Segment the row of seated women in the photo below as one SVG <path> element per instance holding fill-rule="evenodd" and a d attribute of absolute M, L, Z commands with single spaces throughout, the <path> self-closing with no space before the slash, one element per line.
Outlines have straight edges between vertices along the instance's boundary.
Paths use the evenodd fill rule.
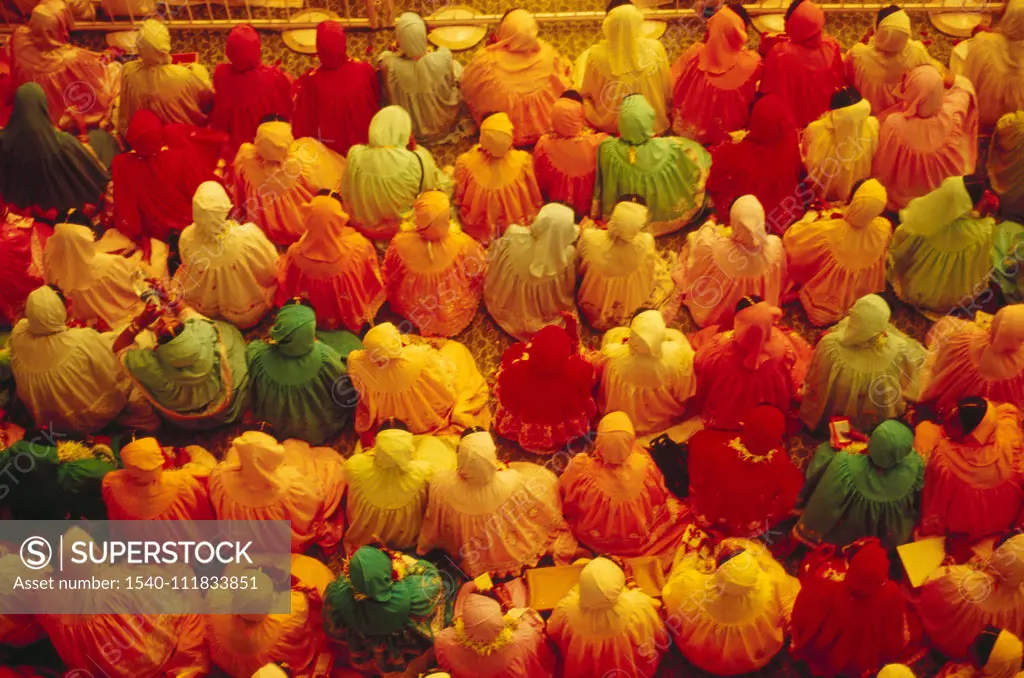
<path fill-rule="evenodd" d="M 102 614 L 79 618 L 56 615 L 9 619 L 3 643 L 24 646 L 46 634 L 70 669 L 98 666 L 109 675 L 203 675 L 212 663 L 231 676 L 245 678 L 267 663 L 284 664 L 298 676 L 327 655 L 370 675 L 402 670 L 411 661 L 436 662 L 454 677 L 566 674 L 654 676 L 671 639 L 690 663 L 715 675 L 738 675 L 764 668 L 785 646 L 816 675 L 871 675 L 890 662 L 913 663 L 925 649 L 925 638 L 952 661 L 946 675 L 1015 675 L 1020 666 L 1021 617 L 1024 538 L 1016 533 L 1021 494 L 1019 476 L 1011 493 L 991 477 L 974 486 L 965 469 L 1020 468 L 1019 411 L 979 400 L 967 400 L 942 425 L 923 422 L 915 434 L 897 420 L 886 420 L 861 444 L 820 447 L 809 467 L 797 537 L 819 546 L 806 555 L 797 578 L 788 575 L 769 550 L 778 520 L 789 514 L 802 479 L 785 452 L 785 415 L 770 405 L 751 410 L 740 433 L 706 430 L 690 439 L 690 501 L 676 498 L 623 412 L 610 413 L 599 422 L 592 450 L 565 457 L 560 478 L 548 466 L 499 462 L 490 432 L 468 428 L 459 440 L 412 433 L 392 419 L 368 449 L 356 449 L 346 461 L 332 450 L 251 430 L 236 438 L 220 464 L 200 448 L 162 449 L 154 438 L 135 439 L 116 454 L 90 455 L 80 443 L 57 442 L 51 458 L 84 489 L 86 476 L 99 479 L 104 516 L 119 520 L 289 520 L 292 531 L 292 605 L 289 613 L 167 617 Z M 916 522 L 920 536 L 995 537 L 988 549 L 955 553 L 907 597 L 890 575 L 889 548 L 909 538 Z M 558 564 L 593 555 L 546 623 L 515 590 L 515 578 L 548 555 Z M 668 574 L 658 602 L 632 581 L 630 558 L 652 556 Z M 485 574 L 501 583 L 493 591 L 479 579 L 461 586 L 430 562 L 403 553 L 431 554 L 437 548 L 448 554 L 464 578 Z M 13 504 L 25 518 L 42 508 L 30 477 L 14 488 Z M 339 576 L 303 553 L 314 546 L 326 554 L 342 548 L 349 555 Z M 129 643 L 118 659 L 95 650 L 112 634 L 140 639 L 156 633 L 147 645 Z M 5 464 L 24 454 L 47 460 L 47 446 L 25 440 L 4 452 Z M 1009 656 L 977 651 L 991 628 L 1004 629 L 987 642 L 1008 643 Z M 22 567 L 17 556 L 0 559 L 0 570 L 11 576 Z M 993 674 L 982 668 L 994 660 L 1015 671 Z M 702 513 L 722 517 L 708 527 Z"/>
<path fill-rule="evenodd" d="M 609 204 L 607 230 L 583 230 L 581 269 L 623 280 L 613 304 L 600 302 L 611 290 L 586 285 L 579 291 L 586 320 L 601 330 L 623 322 L 641 305 L 664 306 L 670 320 L 681 299 L 699 325 L 718 324 L 744 292 L 755 292 L 778 304 L 795 290 L 814 325 L 836 322 L 860 294 L 883 290 L 887 277 L 901 299 L 925 311 L 943 313 L 970 305 L 995 280 L 1008 300 L 1020 300 L 1020 270 L 1016 254 L 1024 227 L 989 217 L 995 202 L 980 182 L 951 176 L 930 192 L 909 202 L 894 235 L 883 213 L 890 192 L 875 179 L 854 184 L 849 202 L 809 213 L 787 230 L 784 244 L 768 232 L 767 212 L 756 196 L 739 196 L 687 239 L 678 264 L 657 254 L 653 238 L 635 227 L 657 232 L 652 206 L 615 216 L 618 197 Z M 272 303 L 301 292 L 315 301 L 325 328 L 360 331 L 385 301 L 427 335 L 452 336 L 467 327 L 482 291 L 489 308 L 507 331 L 518 337 L 538 327 L 519 315 L 514 289 L 485 283 L 486 257 L 479 243 L 460 231 L 464 223 L 447 219 L 447 197 L 439 190 L 413 195 L 414 220 L 405 223 L 384 257 L 383 272 L 369 241 L 353 230 L 348 212 L 316 197 L 325 181 L 299 182 L 283 193 L 274 192 L 272 178 L 303 174 L 287 162 L 269 175 L 240 171 L 230 185 L 236 203 L 199 171 L 190 177 L 182 168 L 203 166 L 192 153 L 159 150 L 157 173 L 137 151 L 116 158 L 115 170 L 123 160 L 128 177 L 145 179 L 146 189 L 125 190 L 114 171 L 115 212 L 173 217 L 180 224 L 196 223 L 178 244 L 183 264 L 175 279 L 191 303 L 209 315 L 221 315 L 243 328 L 256 324 Z M 574 258 L 567 255 L 578 231 L 569 209 L 539 208 L 532 226 L 513 225 L 495 244 L 490 265 L 532 281 L 565 272 L 559 294 L 537 318 L 542 325 L 563 309 Z M 61 246 L 60 265 L 43 266 L 46 282 L 60 284 L 76 303 L 76 318 L 110 328 L 124 322 L 138 298 L 124 286 L 130 263 L 107 257 L 93 262 L 94 275 L 60 273 L 90 255 L 83 235 L 73 248 Z M 7 290 L 1 306 L 11 320 L 19 316 L 25 296 L 40 279 L 28 255 L 51 234 L 45 224 L 37 224 L 11 210 L 3 224 Z M 273 121 L 260 125 L 257 143 L 280 149 L 290 147 L 322 158 L 330 152 L 309 138 L 292 144 L 288 123 Z M 157 148 L 178 134 L 161 128 L 149 112 L 141 111 L 129 134 L 138 147 Z M 153 275 L 167 274 L 153 254 L 154 241 L 176 241 L 174 226 L 147 229 L 135 258 Z M 539 245 L 550 249 L 550 262 L 533 272 L 516 271 L 525 251 Z M 170 169 L 181 185 L 154 193 L 148 186 Z M 284 232 L 298 238 L 279 262 L 272 240 Z M 339 163 L 301 165 L 318 175 L 338 177 Z M 25 110 L 42 102 L 30 84 L 19 91 Z M 115 266 L 120 269 L 118 288 L 97 294 Z M 624 115 L 644 104 L 635 96 L 624 104 Z M 262 198 L 279 218 L 253 207 Z M 422 302 L 428 290 L 441 290 L 430 304 Z M 241 224 L 227 217 L 234 207 L 244 217 Z M 101 251 L 126 246 L 100 243 Z M 772 100 L 766 96 L 755 108 L 755 113 Z"/>
<path fill-rule="evenodd" d="M 293 89 L 283 71 L 259 63 L 259 38 L 250 27 L 238 27 L 227 41 L 230 63 L 219 66 L 212 87 L 188 67 L 171 62 L 167 27 L 151 19 L 140 29 L 140 57 L 113 74 L 101 57 L 65 44 L 70 12 L 57 0 L 39 5 L 12 50 L 14 85 L 36 81 L 46 95 L 48 113 L 33 107 L 35 117 L 57 122 L 74 117 L 86 131 L 89 110 L 105 114 L 119 96 L 118 129 L 135 148 L 129 127 L 137 112 L 148 109 L 164 125 L 187 128 L 209 157 L 233 160 L 240 208 L 278 245 L 291 245 L 304 231 L 297 208 L 315 187 L 339 188 L 355 228 L 373 239 L 391 239 L 418 192 L 433 188 L 451 190 L 451 179 L 418 142 L 445 140 L 458 121 L 459 86 L 481 130 L 480 142 L 454 166 L 454 195 L 464 230 L 486 246 L 512 224 L 529 225 L 546 199 L 571 204 L 576 212 L 605 222 L 621 195 L 640 194 L 651 211 L 651 230 L 656 235 L 684 227 L 703 210 L 706 190 L 720 210 L 745 193 L 755 195 L 764 206 L 770 231 L 780 234 L 815 201 L 847 202 L 856 183 L 873 175 L 887 188 L 887 209 L 894 211 L 939 188 L 945 179 L 975 172 L 979 123 L 1005 137 L 990 160 L 992 185 L 1005 196 L 1004 214 L 1016 214 L 1017 121 L 1013 93 L 986 73 L 1006 70 L 1024 5 L 1010 3 L 998 31 L 978 36 L 965 45 L 953 77 L 912 39 L 909 17 L 895 6 L 881 10 L 870 43 L 856 46 L 843 59 L 835 39 L 823 33 L 824 13 L 812 2 L 794 3 L 787 15 L 787 33 L 762 40 L 765 59 L 744 49 L 746 30 L 742 11 L 724 6 L 709 20 L 706 40 L 690 47 L 671 70 L 661 44 L 642 36 L 642 14 L 630 4 L 612 7 L 605 21 L 605 39 L 579 58 L 578 96 L 571 93 L 567 62 L 537 36 L 537 22 L 522 9 L 505 16 L 496 43 L 487 47 L 462 72 L 446 49 L 428 53 L 423 20 L 404 14 L 395 27 L 401 51 L 379 56 L 389 106 L 378 113 L 378 82 L 372 65 L 346 57 L 343 29 L 330 21 L 317 29 L 320 66 L 301 77 Z M 3 153 L 5 202 L 19 209 L 44 213 L 99 202 L 102 192 L 96 165 L 72 139 L 15 141 L 11 133 Z M 137 150 L 119 173 L 127 201 L 116 200 L 112 222 L 143 248 L 146 236 L 161 238 L 188 225 L 187 200 L 196 184 L 182 189 L 170 167 L 179 162 Z M 31 189 L 24 178 L 33 169 L 59 174 L 79 190 Z M 88 97 L 88 112 L 64 94 L 70 79 L 102 92 L 117 86 L 117 95 Z M 103 164 L 111 163 L 112 141 L 95 130 L 86 137 Z M 293 121 L 296 141 L 280 127 L 256 135 L 268 114 Z M 75 156 L 64 168 L 42 167 L 41 156 Z M 150 191 L 153 176 L 168 179 L 159 199 Z M 24 134 L 29 126 L 23 112 L 13 123 Z M 536 144 L 533 158 L 512 146 Z M 678 136 L 659 138 L 671 121 Z M 842 89 L 849 83 L 863 94 L 863 100 Z M 757 158 L 775 158 L 769 171 Z"/>

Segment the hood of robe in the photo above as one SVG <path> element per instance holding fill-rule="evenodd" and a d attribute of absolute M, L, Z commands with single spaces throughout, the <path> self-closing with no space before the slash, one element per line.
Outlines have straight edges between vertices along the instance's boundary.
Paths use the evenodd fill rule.
<path fill-rule="evenodd" d="M 269 333 L 270 338 L 274 341 L 280 354 L 290 357 L 299 357 L 309 354 L 313 349 L 316 339 L 316 318 L 314 310 L 305 305 L 296 303 L 287 305 L 281 308 Z"/>
<path fill-rule="evenodd" d="M 411 116 L 400 106 L 392 105 L 384 108 L 374 115 L 369 126 L 368 135 L 369 145 L 377 147 L 391 147 L 405 149 L 409 143 L 412 132 Z"/>
<path fill-rule="evenodd" d="M 294 142 L 294 138 L 291 125 L 282 121 L 271 121 L 262 124 L 258 127 L 254 141 L 257 151 L 262 158 L 274 164 L 281 164 L 287 159 L 289 150 Z"/>
<path fill-rule="evenodd" d="M 596 454 L 608 465 L 622 465 L 632 454 L 636 436 L 634 427 L 627 414 L 619 410 L 605 415 L 598 424 L 595 446 Z"/>
<path fill-rule="evenodd" d="M 493 642 L 504 629 L 505 625 L 504 617 L 500 603 L 493 599 L 477 594 L 470 594 L 463 609 L 462 616 L 463 627 L 467 638 L 476 643 L 487 644 Z"/>
<path fill-rule="evenodd" d="M 609 235 L 616 239 L 626 242 L 631 242 L 638 236 L 647 222 L 649 214 L 647 207 L 638 203 L 624 201 L 616 204 L 607 225 Z"/>
<path fill-rule="evenodd" d="M 825 21 L 825 14 L 819 6 L 810 0 L 804 0 L 793 12 L 785 22 L 785 32 L 794 43 L 807 47 L 814 47 L 820 42 Z"/>
<path fill-rule="evenodd" d="M 579 591 L 580 607 L 585 610 L 595 611 L 608 609 L 614 607 L 625 588 L 626 582 L 623 570 L 610 560 L 599 556 L 585 566 L 581 573 L 579 581 Z"/>
<path fill-rule="evenodd" d="M 395 468 L 403 470 L 412 462 L 415 450 L 414 445 L 414 434 L 408 431 L 399 429 L 384 429 L 377 434 L 374 445 L 374 462 L 376 466 L 386 469 L 391 469 Z"/>
<path fill-rule="evenodd" d="M 165 24 L 155 19 L 146 19 L 141 27 L 137 41 L 137 45 L 141 62 L 147 66 L 157 66 L 171 63 L 171 44 L 169 30 Z"/>
<path fill-rule="evenodd" d="M 408 59 L 417 59 L 425 55 L 428 50 L 427 28 L 425 22 L 419 14 L 412 12 L 405 12 L 398 17 L 395 26 L 396 41 L 402 54 Z"/>
<path fill-rule="evenodd" d="M 233 27 L 226 40 L 225 53 L 235 71 L 242 72 L 254 69 L 261 64 L 261 43 L 259 35 L 253 27 L 246 25 Z"/>
<path fill-rule="evenodd" d="M 322 68 L 329 69 L 336 69 L 348 62 L 347 49 L 347 39 L 343 27 L 335 21 L 324 21 L 317 26 L 316 39 L 317 54 Z"/>
<path fill-rule="evenodd" d="M 55 290 L 47 285 L 35 290 L 28 295 L 25 307 L 25 314 L 30 332 L 35 335 L 42 336 L 53 334 L 66 329 L 67 313 L 65 305 Z"/>
<path fill-rule="evenodd" d="M 568 98 L 561 98 L 556 101 L 552 110 L 552 128 L 560 137 L 571 138 L 581 133 L 586 123 L 584 106 L 581 102 Z"/>
<path fill-rule="evenodd" d="M 620 106 L 618 127 L 620 136 L 622 140 L 634 145 L 643 143 L 654 136 L 654 127 L 656 116 L 654 109 L 643 95 L 636 94 L 625 97 Z"/>
<path fill-rule="evenodd" d="M 163 124 L 154 112 L 140 108 L 133 116 L 126 132 L 126 138 L 133 151 L 142 156 L 152 156 L 157 154 L 164 145 Z"/>
<path fill-rule="evenodd" d="M 875 466 L 885 469 L 895 467 L 913 451 L 913 432 L 905 425 L 899 421 L 890 419 L 881 423 L 870 436 L 867 447 L 867 454 Z"/>
<path fill-rule="evenodd" d="M 493 158 L 503 158 L 512 149 L 514 128 L 510 118 L 506 113 L 497 113 L 490 116 L 483 121 L 480 128 L 480 146 Z"/>
<path fill-rule="evenodd" d="M 461 477 L 471 484 L 480 486 L 487 485 L 498 471 L 498 462 L 496 450 L 496 446 L 490 433 L 486 431 L 479 431 L 464 436 L 459 443 L 457 453 L 457 469 Z"/>
<path fill-rule="evenodd" d="M 176 369 L 187 369 L 192 373 L 207 373 L 213 369 L 215 358 L 215 348 L 213 344 L 203 341 L 198 328 L 198 321 L 185 322 L 181 333 L 166 343 L 158 346 L 156 352 L 159 360 Z"/>
<path fill-rule="evenodd" d="M 865 228 L 881 215 L 885 208 L 887 200 L 887 192 L 880 182 L 873 178 L 864 182 L 853 195 L 849 205 L 845 208 L 843 213 L 845 221 L 855 228 Z"/>
<path fill-rule="evenodd" d="M 226 228 L 228 216 L 233 206 L 224 188 L 220 183 L 212 181 L 206 181 L 199 186 L 193 198 L 193 221 L 199 231 L 207 237 L 212 237 L 223 232 Z"/>
<path fill-rule="evenodd" d="M 869 294 L 858 299 L 851 307 L 847 317 L 839 325 L 840 343 L 846 346 L 856 346 L 865 344 L 879 337 L 888 327 L 891 314 L 891 310 L 883 298 L 875 294 Z"/>

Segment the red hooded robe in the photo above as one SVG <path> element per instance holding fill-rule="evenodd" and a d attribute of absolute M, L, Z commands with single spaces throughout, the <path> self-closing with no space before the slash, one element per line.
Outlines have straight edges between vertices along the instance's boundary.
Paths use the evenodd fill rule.
<path fill-rule="evenodd" d="M 921 635 L 920 621 L 910 609 L 898 585 L 889 578 L 890 560 L 877 539 L 871 538 L 863 541 L 850 558 L 846 574 L 839 574 L 826 564 L 808 573 L 795 602 L 791 622 L 792 643 L 791 655 L 806 662 L 812 673 L 817 676 L 855 676 L 874 675 L 887 663 L 911 663 L 920 649 Z"/>
<path fill-rule="evenodd" d="M 742 432 L 705 429 L 697 432 L 689 441 L 690 499 L 700 522 L 729 536 L 747 537 L 766 533 L 792 511 L 804 480 L 803 473 L 794 465 L 785 448 L 786 416 L 779 408 L 760 404 L 745 415 Z"/>
<path fill-rule="evenodd" d="M 568 331 L 556 325 L 548 325 L 541 329 L 529 343 L 521 342 L 513 345 L 504 352 L 495 390 L 498 407 L 496 415 L 496 431 L 505 438 L 517 441 L 523 448 L 536 453 L 550 453 L 564 446 L 570 441 L 589 432 L 591 421 L 597 411 L 592 392 L 596 380 L 593 365 L 579 352 L 578 343 Z"/>
<path fill-rule="evenodd" d="M 170 233 L 178 233 L 192 222 L 192 198 L 200 183 L 215 179 L 208 163 L 203 162 L 189 142 L 187 125 L 163 126 L 158 117 L 149 110 L 140 110 L 133 117 L 125 134 L 133 152 L 116 156 L 111 167 L 115 199 L 114 218 L 115 228 L 134 241 L 141 242 L 151 238 L 166 242 Z"/>
<path fill-rule="evenodd" d="M 346 35 L 340 24 L 326 20 L 317 27 L 316 42 L 320 65 L 301 76 L 296 83 L 293 128 L 295 138 L 310 137 L 317 139 L 336 152 L 346 156 L 350 146 L 369 143 L 368 132 L 371 119 L 379 109 L 379 84 L 375 70 L 367 63 L 349 58 L 346 52 Z"/>
<path fill-rule="evenodd" d="M 824 12 L 810 0 L 804 0 L 785 21 L 787 40 L 772 47 L 765 61 L 765 67 L 760 86 L 762 93 L 778 93 L 789 106 L 797 127 L 802 129 L 828 111 L 832 94 L 846 85 L 841 50 L 835 38 L 822 32 L 825 20 Z"/>
<path fill-rule="evenodd" d="M 241 25 L 233 28 L 227 38 L 225 51 L 229 62 L 217 66 L 213 80 L 215 92 L 214 106 L 209 119 L 209 127 L 228 133 L 229 140 L 223 154 L 230 162 L 241 144 L 253 141 L 260 121 L 270 114 L 277 114 L 290 121 L 292 115 L 291 80 L 279 67 L 266 65 L 261 62 L 259 34 L 251 26 Z"/>
<path fill-rule="evenodd" d="M 725 142 L 712 149 L 712 164 L 706 187 L 720 213 L 727 213 L 734 201 L 744 195 L 754 195 L 764 208 L 766 225 L 770 233 L 781 236 L 789 226 L 803 216 L 807 199 L 812 195 L 812 191 L 800 182 L 804 168 L 801 156 L 797 131 L 784 101 L 778 95 L 765 95 L 753 105 L 749 126 L 749 132 L 739 143 Z"/>

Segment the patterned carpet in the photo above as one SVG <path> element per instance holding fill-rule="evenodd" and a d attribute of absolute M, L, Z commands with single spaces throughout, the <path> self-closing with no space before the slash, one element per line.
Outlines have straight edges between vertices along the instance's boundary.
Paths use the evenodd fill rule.
<path fill-rule="evenodd" d="M 473 322 L 457 339 L 469 347 L 484 374 L 491 382 L 502 353 L 512 342 L 481 308 Z M 596 22 L 553 22 L 541 24 L 541 36 L 568 57 L 573 58 L 600 38 L 600 24 Z M 224 60 L 224 31 L 181 30 L 172 32 L 174 52 L 198 52 L 200 61 L 211 66 Z M 296 53 L 287 48 L 277 32 L 262 31 L 264 59 L 269 62 L 279 61 L 286 70 L 296 75 L 315 64 L 315 57 Z M 860 40 L 872 24 L 873 15 L 863 13 L 829 14 L 827 28 L 846 48 Z M 166 430 L 161 438 L 165 444 L 202 444 L 219 456 L 237 433 L 249 427 L 242 426 L 209 434 L 198 435 Z M 391 47 L 392 37 L 390 30 L 374 31 L 350 31 L 348 37 L 350 55 L 370 60 L 381 51 Z M 672 60 L 703 34 L 702 22 L 695 19 L 675 22 L 669 25 L 662 40 Z M 917 38 L 928 44 L 934 56 L 945 62 L 955 41 L 933 30 L 924 13 L 911 14 Z M 922 341 L 931 322 L 913 310 L 895 300 L 890 292 L 887 296 L 893 308 L 893 322 L 903 331 Z M 523 5 L 534 11 L 561 11 L 603 8 L 604 0 L 530 0 Z M 811 326 L 799 305 L 793 302 L 785 307 L 784 323 L 795 329 L 813 344 L 822 332 Z M 785 652 L 755 676 L 806 675 L 804 667 L 791 661 Z M 671 651 L 659 676 L 704 675 L 683 662 L 676 651 Z M 808 453 L 819 442 L 801 434 L 790 442 L 791 455 L 802 465 L 806 462 Z M 459 144 L 431 148 L 440 165 L 453 164 L 456 156 L 470 146 L 469 140 Z M 105 46 L 102 33 L 80 33 L 73 35 L 76 43 L 100 49 Z M 678 253 L 686 234 L 679 233 L 659 239 L 659 247 Z M 497 0 L 478 0 L 474 5 L 482 11 L 498 13 L 509 6 Z M 354 434 L 346 434 L 332 444 L 343 454 L 349 455 L 354 443 Z M 919 675 L 934 675 L 939 658 L 931 657 L 915 667 Z M 685 309 L 677 318 L 675 326 L 688 333 L 697 329 Z M 502 448 L 505 459 L 536 459 L 506 443 Z M 409 7 L 425 15 L 440 9 L 442 3 L 428 1 Z M 285 10 L 253 9 L 256 17 L 288 15 Z M 585 340 L 593 346 L 599 341 L 600 336 L 584 326 Z M 196 6 L 192 10 L 196 19 L 211 16 L 206 7 Z M 457 54 L 459 61 L 468 62 L 476 48 Z M 250 333 L 250 338 L 265 333 L 269 320 Z M 212 17 L 227 18 L 223 6 L 213 8 Z M 395 319 L 386 306 L 377 321 Z M 792 557 L 786 560 L 791 570 L 796 566 Z M 396 6 L 396 16 L 407 4 Z M 365 9 L 356 2 L 359 12 Z M 758 38 L 753 34 L 752 47 Z"/>

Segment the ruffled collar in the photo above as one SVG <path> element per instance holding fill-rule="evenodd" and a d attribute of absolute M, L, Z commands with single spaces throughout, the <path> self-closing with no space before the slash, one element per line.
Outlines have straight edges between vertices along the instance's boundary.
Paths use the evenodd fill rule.
<path fill-rule="evenodd" d="M 774 457 L 776 453 L 776 449 L 772 448 L 762 455 L 757 455 L 749 451 L 739 437 L 737 437 L 728 442 L 729 447 L 737 452 L 741 460 L 749 463 L 753 463 L 757 464 L 770 462 Z"/>

